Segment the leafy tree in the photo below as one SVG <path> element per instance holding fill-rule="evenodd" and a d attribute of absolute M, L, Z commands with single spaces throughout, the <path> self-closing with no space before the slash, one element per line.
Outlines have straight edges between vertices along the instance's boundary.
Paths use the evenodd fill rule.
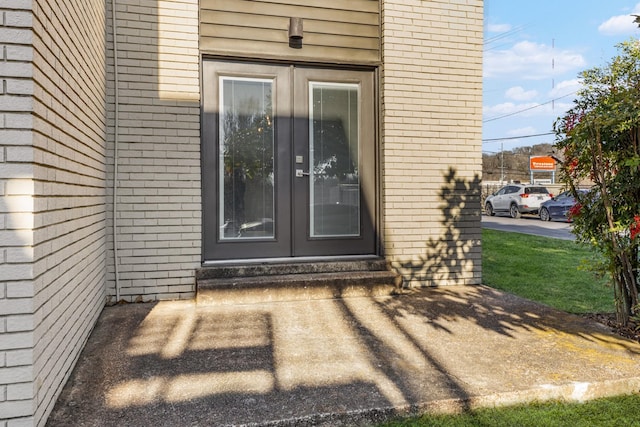
<path fill-rule="evenodd" d="M 620 324 L 626 324 L 631 317 L 638 314 L 638 248 L 640 242 L 640 157 L 640 44 L 635 39 L 617 45 L 619 52 L 606 66 L 592 68 L 581 73 L 582 87 L 572 109 L 555 122 L 556 146 L 562 153 L 564 160 L 561 166 L 560 179 L 569 186 L 579 201 L 572 211 L 575 232 L 579 241 L 590 245 L 603 255 L 603 262 L 592 266 L 596 272 L 609 275 L 614 289 L 617 319 Z M 575 191 L 578 184 L 585 181 L 593 183 L 591 190 L 584 195 Z"/>

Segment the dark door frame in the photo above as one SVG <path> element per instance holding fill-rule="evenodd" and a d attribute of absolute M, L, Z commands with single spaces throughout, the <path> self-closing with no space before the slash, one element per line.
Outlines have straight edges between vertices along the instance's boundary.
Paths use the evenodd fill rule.
<path fill-rule="evenodd" d="M 316 257 L 375 256 L 378 252 L 378 211 L 377 116 L 377 94 L 375 89 L 376 73 L 371 68 L 356 70 L 331 67 L 315 67 L 218 60 L 204 59 L 202 70 L 202 143 L 203 263 L 219 261 Z M 301 101 L 293 98 L 301 93 L 308 95 L 305 82 L 309 79 L 321 79 L 331 74 L 335 77 L 329 81 L 349 83 L 364 80 L 362 93 L 367 95 L 360 102 L 364 115 L 370 115 L 372 122 L 369 126 L 362 124 L 362 140 L 371 140 L 366 145 L 363 164 L 365 172 L 361 180 L 362 228 L 369 228 L 362 234 L 366 238 L 356 237 L 343 239 L 321 238 L 310 239 L 308 233 L 292 233 L 293 229 L 300 229 L 303 221 L 307 230 L 308 220 L 308 210 L 301 212 L 300 204 L 291 205 L 296 198 L 294 194 L 304 181 L 294 177 L 295 157 L 300 149 L 300 144 L 295 144 L 294 140 L 302 135 L 308 139 L 308 120 L 298 117 L 301 111 L 308 111 L 308 99 Z M 220 241 L 218 218 L 218 125 L 219 76 L 276 79 L 275 106 L 276 140 L 290 143 L 276 144 L 274 166 L 277 184 L 275 190 L 275 212 L 276 234 L 274 239 L 250 239 L 239 241 Z M 294 79 L 294 73 L 299 73 L 302 77 Z M 348 245 L 342 244 L 339 240 L 350 241 Z M 336 79 L 335 72 L 340 72 L 342 76 Z M 302 205 L 309 206 L 307 198 Z"/>
<path fill-rule="evenodd" d="M 376 174 L 375 161 L 376 139 L 373 72 L 299 67 L 295 69 L 294 92 L 296 99 L 293 112 L 295 123 L 293 135 L 294 141 L 294 154 L 308 157 L 309 133 L 309 83 L 313 81 L 347 84 L 361 84 L 359 104 L 360 135 L 359 169 L 360 189 L 360 236 L 333 238 L 311 237 L 309 233 L 310 225 L 309 175 L 302 178 L 294 178 L 293 186 L 294 194 L 293 229 L 298 231 L 293 236 L 293 252 L 294 256 L 350 255 L 371 254 L 375 253 L 375 222 Z M 304 164 L 309 171 L 310 164 Z M 307 141 L 301 144 L 297 141 Z"/>

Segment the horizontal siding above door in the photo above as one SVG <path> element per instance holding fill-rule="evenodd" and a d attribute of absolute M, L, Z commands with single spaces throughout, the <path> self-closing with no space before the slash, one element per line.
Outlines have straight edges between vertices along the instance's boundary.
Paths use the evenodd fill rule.
<path fill-rule="evenodd" d="M 380 20 L 378 0 L 201 0 L 201 9 L 200 48 L 202 53 L 227 56 L 261 58 L 280 58 L 290 60 L 315 61 L 355 64 L 377 64 L 380 60 Z M 304 22 L 304 36 L 301 49 L 289 47 L 288 30 L 290 17 L 302 18 Z"/>

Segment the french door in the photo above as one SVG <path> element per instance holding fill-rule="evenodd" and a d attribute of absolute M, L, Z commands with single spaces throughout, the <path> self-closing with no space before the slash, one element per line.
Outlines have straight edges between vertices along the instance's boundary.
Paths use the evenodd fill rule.
<path fill-rule="evenodd" d="M 203 217 L 204 261 L 239 259 L 320 256 L 375 254 L 376 171 L 374 88 L 374 77 L 372 71 L 363 71 L 210 61 L 203 63 Z"/>

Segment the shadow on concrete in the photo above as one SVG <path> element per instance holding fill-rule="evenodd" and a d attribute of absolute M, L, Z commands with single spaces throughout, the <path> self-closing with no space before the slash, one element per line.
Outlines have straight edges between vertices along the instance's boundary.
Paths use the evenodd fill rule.
<path fill-rule="evenodd" d="M 431 411 L 464 411 L 472 408 L 554 398 L 580 400 L 635 391 L 640 387 L 640 378 L 629 373 L 640 372 L 640 346 L 609 333 L 602 325 L 479 285 L 414 288 L 399 296 L 287 301 L 241 305 L 198 305 L 193 301 L 170 301 L 152 304 L 131 304 L 105 308 L 48 422 L 48 426 L 85 425 L 370 425 L 396 416 Z M 402 265 L 415 272 L 411 279 L 421 281 L 430 276 L 445 282 L 474 282 L 475 263 L 481 262 L 479 236 L 462 230 L 477 223 L 467 224 L 460 213 L 479 200 L 479 179 L 467 182 L 450 169 L 441 192 L 444 234 L 427 242 L 423 259 Z"/>
<path fill-rule="evenodd" d="M 640 379 L 630 376 L 640 368 L 640 345 L 620 339 L 595 323 L 481 286 L 416 289 L 405 296 L 283 302 L 232 306 L 197 306 L 191 300 L 106 307 L 47 425 L 234 425 L 255 423 L 259 425 L 368 425 L 394 416 L 429 411 L 459 411 L 477 407 L 551 398 L 582 399 L 631 392 L 640 385 Z"/>

